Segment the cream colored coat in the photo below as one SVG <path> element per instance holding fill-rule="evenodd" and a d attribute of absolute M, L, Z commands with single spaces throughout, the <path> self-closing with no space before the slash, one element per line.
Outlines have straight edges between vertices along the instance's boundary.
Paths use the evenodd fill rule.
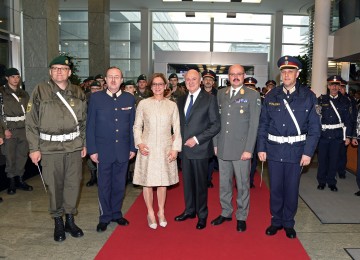
<path fill-rule="evenodd" d="M 142 143 L 149 147 L 149 155 L 143 156 L 139 151 L 137 154 L 133 179 L 133 183 L 138 185 L 151 187 L 152 186 L 167 186 L 175 184 L 179 181 L 177 164 L 176 160 L 169 163 L 168 158 L 168 153 L 172 150 L 181 151 L 182 141 L 180 131 L 180 126 L 178 109 L 176 103 L 167 99 L 158 101 L 153 98 L 141 100 L 137 108 L 134 126 L 134 135 L 135 147 Z M 171 131 L 173 129 L 173 136 Z"/>

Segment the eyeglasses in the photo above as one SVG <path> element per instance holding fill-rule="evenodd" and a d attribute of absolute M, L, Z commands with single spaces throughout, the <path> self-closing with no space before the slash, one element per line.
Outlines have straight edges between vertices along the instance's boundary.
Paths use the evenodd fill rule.
<path fill-rule="evenodd" d="M 67 67 L 51 67 L 52 72 L 53 71 L 57 71 L 60 70 L 61 72 L 65 72 L 69 70 L 69 68 Z"/>
<path fill-rule="evenodd" d="M 166 84 L 164 83 L 154 83 L 151 85 L 155 87 L 158 86 L 163 86 Z"/>
<path fill-rule="evenodd" d="M 106 78 L 110 80 L 110 81 L 113 80 L 120 80 L 121 77 L 119 76 L 107 76 Z"/>
<path fill-rule="evenodd" d="M 242 76 L 246 73 L 230 73 L 229 76 L 233 77 L 238 76 Z"/>

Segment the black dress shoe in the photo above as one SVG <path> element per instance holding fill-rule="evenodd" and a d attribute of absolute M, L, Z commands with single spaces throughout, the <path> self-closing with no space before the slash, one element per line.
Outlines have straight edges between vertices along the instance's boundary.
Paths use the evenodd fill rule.
<path fill-rule="evenodd" d="M 1 196 L 0 199 L 0 203 L 4 201 L 3 200 Z"/>
<path fill-rule="evenodd" d="M 360 191 L 357 192 L 353 194 L 356 196 L 360 196 Z"/>
<path fill-rule="evenodd" d="M 269 226 L 266 230 L 266 235 L 267 235 L 271 236 L 276 234 L 278 230 L 281 230 L 282 228 L 283 227 L 279 227 L 271 225 L 272 226 Z"/>
<path fill-rule="evenodd" d="M 241 220 L 237 220 L 237 228 L 236 228 L 238 232 L 242 232 L 246 231 L 246 222 Z"/>
<path fill-rule="evenodd" d="M 189 218 L 193 219 L 194 217 L 195 219 L 196 215 L 195 213 L 189 214 L 185 212 L 184 212 L 180 215 L 175 217 L 175 221 L 184 221 Z"/>
<path fill-rule="evenodd" d="M 219 216 L 215 219 L 211 221 L 211 224 L 214 225 L 219 225 L 226 221 L 230 221 L 233 219 L 230 217 L 224 217 L 221 215 Z"/>
<path fill-rule="evenodd" d="M 102 232 L 106 231 L 107 227 L 109 223 L 101 222 L 97 225 L 96 231 L 97 229 L 97 232 Z"/>
<path fill-rule="evenodd" d="M 255 188 L 255 186 L 252 182 L 250 185 L 250 188 Z"/>
<path fill-rule="evenodd" d="M 210 180 L 207 185 L 208 188 L 213 188 L 214 186 L 212 182 Z"/>
<path fill-rule="evenodd" d="M 325 186 L 325 184 L 319 184 L 317 187 L 318 190 L 324 190 Z"/>
<path fill-rule="evenodd" d="M 336 185 L 328 185 L 328 187 L 329 187 L 331 191 L 336 192 L 339 190 L 337 189 Z"/>
<path fill-rule="evenodd" d="M 7 194 L 12 195 L 16 194 L 16 190 L 15 177 L 11 177 L 13 178 L 10 178 L 10 182 L 9 186 L 7 190 Z"/>
<path fill-rule="evenodd" d="M 296 238 L 296 230 L 295 232 L 294 228 L 284 228 L 286 233 L 286 235 L 287 237 L 292 239 L 295 238 Z"/>
<path fill-rule="evenodd" d="M 116 222 L 118 225 L 125 226 L 129 225 L 129 221 L 122 217 L 118 219 L 113 219 L 112 222 Z"/>
<path fill-rule="evenodd" d="M 54 233 L 54 240 L 57 242 L 61 242 L 65 240 L 66 238 L 64 227 L 63 217 L 55 217 L 54 220 L 55 224 Z"/>
<path fill-rule="evenodd" d="M 206 219 L 199 219 L 197 225 L 196 224 L 196 229 L 199 229 L 200 230 L 205 228 L 206 226 Z"/>

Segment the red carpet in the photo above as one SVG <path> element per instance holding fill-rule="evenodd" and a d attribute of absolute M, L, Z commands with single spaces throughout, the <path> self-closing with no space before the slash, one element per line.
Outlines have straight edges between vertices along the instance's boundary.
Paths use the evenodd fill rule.
<path fill-rule="evenodd" d="M 142 196 L 138 197 L 126 216 L 130 223 L 128 227 L 117 227 L 96 257 L 97 260 L 104 259 L 155 259 L 159 260 L 166 259 L 275 259 L 310 259 L 298 239 L 288 239 L 282 229 L 274 236 L 270 237 L 265 234 L 265 230 L 270 223 L 269 202 L 269 192 L 265 184 L 259 187 L 259 179 L 257 175 L 255 181 L 256 188 L 251 190 L 250 212 L 247 222 L 247 231 L 243 233 L 236 232 L 236 220 L 234 216 L 232 221 L 226 222 L 219 226 L 212 226 L 209 222 L 221 213 L 219 198 L 218 172 L 213 174 L 215 188 L 209 190 L 209 197 L 208 202 L 209 214 L 207 226 L 204 230 L 196 230 L 197 219 L 190 219 L 183 222 L 175 222 L 173 218 L 184 210 L 183 188 L 181 184 L 169 190 L 165 209 L 168 225 L 165 229 L 159 226 L 157 230 L 152 230 L 147 226 L 146 209 Z M 156 205 L 156 199 L 153 204 Z"/>

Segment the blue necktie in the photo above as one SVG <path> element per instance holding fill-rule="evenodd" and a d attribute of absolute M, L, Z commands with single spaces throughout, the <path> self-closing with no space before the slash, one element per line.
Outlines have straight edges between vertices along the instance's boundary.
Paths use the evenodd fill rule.
<path fill-rule="evenodd" d="M 190 102 L 187 109 L 185 116 L 186 120 L 188 119 L 191 109 L 193 105 L 193 95 L 190 95 Z"/>

